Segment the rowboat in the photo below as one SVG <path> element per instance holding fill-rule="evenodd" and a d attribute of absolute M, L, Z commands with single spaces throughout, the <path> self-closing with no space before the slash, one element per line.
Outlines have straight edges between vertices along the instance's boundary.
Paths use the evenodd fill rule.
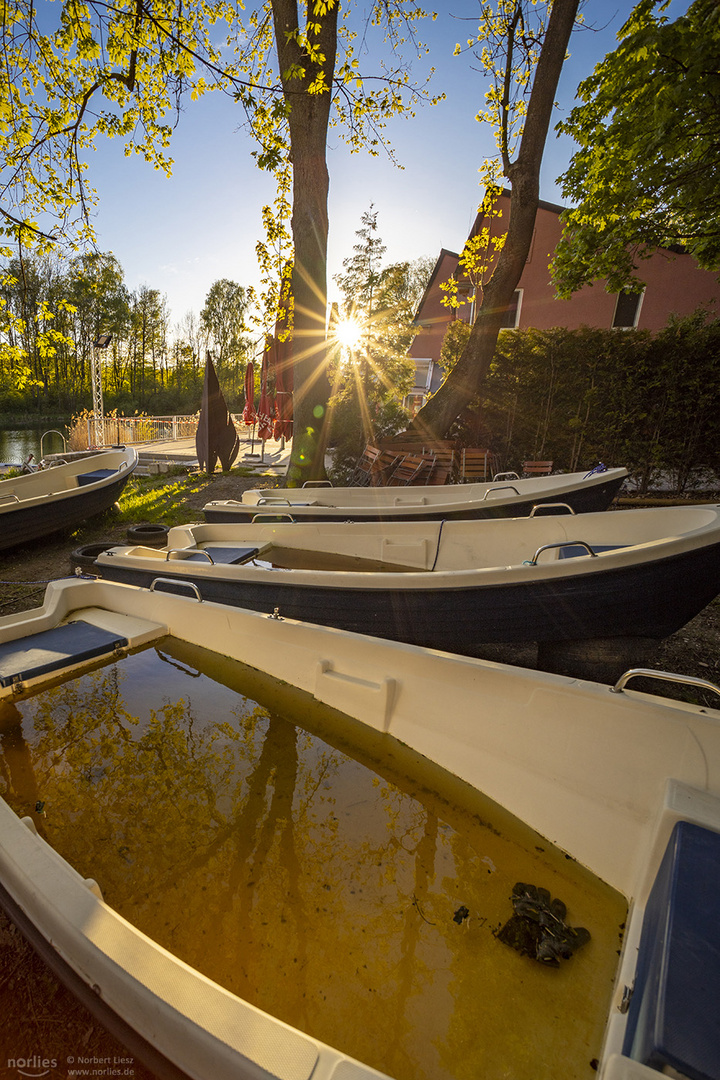
<path fill-rule="evenodd" d="M 474 656 L 484 643 L 539 642 L 545 659 L 562 642 L 622 642 L 621 665 L 632 638 L 644 649 L 683 626 L 720 592 L 720 507 L 704 505 L 476 521 L 404 522 L 257 522 L 253 524 L 193 524 L 170 529 L 165 547 L 92 545 L 84 570 L 115 581 L 144 586 L 162 576 L 164 590 L 183 592 L 191 585 L 202 598 L 344 629 Z M 644 652 L 630 662 L 645 661 Z"/>
<path fill-rule="evenodd" d="M 40 724 L 26 736 L 22 776 L 57 725 L 59 739 L 47 745 L 42 790 L 48 802 L 13 811 L 12 769 L 0 805 L 0 901 L 66 982 L 153 1068 L 203 1080 L 296 1080 L 455 1076 L 487 1066 L 489 1075 L 649 1080 L 660 1070 L 689 1077 L 717 1077 L 720 1061 L 715 1007 L 720 981 L 720 711 L 639 691 L 635 678 L 681 679 L 665 673 L 629 672 L 612 687 L 505 666 L 101 580 L 53 582 L 41 608 L 0 619 L 0 694 L 6 731 L 12 711 L 35 707 Z M 403 818 L 379 767 L 374 797 L 393 843 L 365 849 L 360 825 L 372 799 L 358 804 L 352 783 L 342 806 L 332 795 L 325 832 L 317 816 L 338 765 L 329 751 L 313 757 L 307 785 L 292 787 L 311 731 L 320 727 L 373 762 L 385 753 L 419 793 L 451 785 L 430 812 Z M 254 791 L 241 787 L 237 823 L 233 827 L 231 787 L 207 804 L 199 710 L 212 682 L 229 696 L 211 734 L 226 737 L 210 757 L 228 775 L 231 742 L 243 752 L 261 743 L 254 817 L 246 815 Z M 144 698 L 136 683 L 154 652 L 160 659 L 166 687 L 164 722 L 154 711 L 143 739 L 117 727 L 121 684 Z M 158 927 L 199 935 L 192 964 L 138 928 L 153 880 L 159 893 Z M 153 836 L 137 819 L 158 793 L 151 770 L 165 760 L 168 785 L 182 744 L 189 755 Z M 308 733 L 293 742 L 294 756 L 282 767 L 266 746 L 273 725 L 277 744 L 288 738 L 281 715 L 293 694 L 301 704 Z M 81 744 L 78 706 L 92 725 L 94 693 L 108 696 L 108 721 L 120 737 Z M 239 995 L 198 970 L 209 954 L 229 954 L 231 973 L 246 967 L 248 994 Z M 306 929 L 311 912 L 341 943 L 318 994 L 314 974 L 327 946 Z M 248 879 L 227 880 L 220 857 L 221 842 L 252 851 Z M 349 875 L 342 891 L 333 876 L 334 852 L 324 841 L 343 825 L 360 846 L 339 850 Z M 266 990 L 280 1003 L 297 997 L 302 1020 L 293 1024 L 247 999 Z M 498 854 L 504 828 L 532 830 L 524 862 Z M 476 851 L 463 848 L 456 833 L 440 860 L 441 838 L 463 814 L 478 830 Z M 222 935 L 244 921 L 264 937 L 251 956 Z M 172 721 L 182 709 L 172 689 L 182 679 L 192 686 L 186 744 Z M 257 877 L 267 863 L 277 877 L 277 906 L 256 902 Z M 122 797 L 117 776 L 132 786 L 132 817 L 116 822 L 106 792 Z M 318 846 L 321 866 L 305 879 L 297 848 L 298 833 Z M 186 849 L 180 869 L 163 851 L 175 817 Z M 270 712 L 249 706 L 240 668 L 269 696 Z M 117 892 L 127 877 L 135 907 L 123 916 L 103 894 Z M 99 861 L 77 869 L 47 840 L 63 828 L 78 862 Z M 121 872 L 106 881 L 99 860 L 116 849 Z M 184 919 L 170 920 L 171 895 L 184 895 Z M 193 809 L 173 806 L 184 785 L 193 787 Z M 509 1018 L 498 1023 L 493 1010 L 501 996 L 509 998 Z M 324 1019 L 332 1012 L 344 1022 L 330 1041 Z M 611 914 L 587 905 L 590 893 L 608 899 Z M 392 1069 L 368 1062 L 382 1043 Z M 205 938 L 207 920 L 222 924 L 218 942 Z M 82 781 L 67 774 L 74 753 L 82 763 Z M 720 693 L 713 685 L 689 679 L 693 692 Z M 206 884 L 196 891 L 194 873 L 207 862 Z M 74 808 L 69 820 L 58 803 L 64 791 Z M 113 768 L 126 744 L 129 764 Z M 421 1039 L 428 1059 L 412 1058 Z"/>
<path fill-rule="evenodd" d="M 277 488 L 255 489 L 244 492 L 240 500 L 217 500 L 207 503 L 203 509 L 205 521 L 220 523 L 252 520 L 259 513 L 286 513 L 298 520 L 339 521 L 350 519 L 373 521 L 480 519 L 528 515 L 537 504 L 563 502 L 579 513 L 605 510 L 612 502 L 628 474 L 624 468 L 610 468 L 601 471 L 530 477 L 525 479 L 498 479 L 489 483 L 479 483 L 398 487 L 340 487 L 307 485 L 302 488 Z"/>
<path fill-rule="evenodd" d="M 85 520 L 110 508 L 117 500 L 137 464 L 137 454 L 134 449 L 122 447 L 97 453 L 23 475 L 0 480 L 0 550 L 62 530 L 74 528 Z"/>

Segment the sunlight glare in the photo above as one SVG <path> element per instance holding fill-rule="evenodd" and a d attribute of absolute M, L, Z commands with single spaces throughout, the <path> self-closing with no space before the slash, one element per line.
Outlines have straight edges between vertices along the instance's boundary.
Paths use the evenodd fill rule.
<path fill-rule="evenodd" d="M 362 338 L 364 328 L 360 321 L 351 316 L 339 320 L 336 327 L 335 334 L 340 345 L 345 347 L 350 350 L 354 350 L 359 344 Z"/>

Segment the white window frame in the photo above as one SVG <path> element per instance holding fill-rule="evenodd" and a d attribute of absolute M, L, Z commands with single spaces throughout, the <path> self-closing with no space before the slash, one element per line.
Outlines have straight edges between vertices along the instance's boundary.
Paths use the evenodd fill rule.
<path fill-rule="evenodd" d="M 519 325 L 522 307 L 524 292 L 524 288 L 519 288 L 514 291 L 513 296 L 517 296 L 517 303 L 515 313 L 515 320 L 513 326 L 507 326 L 500 328 L 503 330 L 512 330 L 517 329 Z"/>

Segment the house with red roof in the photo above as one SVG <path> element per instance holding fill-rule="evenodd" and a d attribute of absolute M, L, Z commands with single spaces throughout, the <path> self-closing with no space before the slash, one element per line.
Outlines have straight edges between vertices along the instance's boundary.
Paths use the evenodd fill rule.
<path fill-rule="evenodd" d="M 564 207 L 540 200 L 528 258 L 516 291 L 513 306 L 507 313 L 506 330 L 557 327 L 573 329 L 585 326 L 623 331 L 635 329 L 659 331 L 672 315 L 683 317 L 703 307 L 713 316 L 720 317 L 720 281 L 717 274 L 699 268 L 693 257 L 683 252 L 659 249 L 642 262 L 641 275 L 647 286 L 641 294 L 607 292 L 604 280 L 585 287 L 567 299 L 557 298 L 550 276 L 549 265 L 562 233 L 560 217 Z M 479 291 L 461 269 L 459 253 L 442 248 L 414 320 L 419 330 L 409 349 L 416 368 L 415 386 L 404 402 L 413 415 L 442 382 L 443 374 L 440 364 L 440 348 L 449 323 L 458 318 L 472 323 L 481 300 Z M 478 235 L 487 227 L 491 237 L 505 233 L 510 207 L 510 191 L 504 191 L 495 206 L 493 215 L 478 214 L 468 239 Z M 456 281 L 458 299 L 464 301 L 456 309 L 442 303 L 449 293 L 440 286 L 452 279 Z M 490 259 L 488 274 L 495 260 Z"/>

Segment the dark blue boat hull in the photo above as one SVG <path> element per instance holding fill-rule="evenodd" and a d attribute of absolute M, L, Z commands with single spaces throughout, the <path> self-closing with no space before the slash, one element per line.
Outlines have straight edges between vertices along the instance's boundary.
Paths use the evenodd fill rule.
<path fill-rule="evenodd" d="M 167 562 L 157 571 L 129 569 L 118 564 L 95 564 L 97 574 L 108 579 L 147 587 L 155 577 L 177 578 L 177 583 L 156 586 L 171 592 L 189 592 L 187 582 L 195 586 L 203 599 L 269 613 L 277 608 L 280 616 L 472 656 L 483 643 L 552 642 L 631 637 L 660 639 L 679 629 L 720 593 L 720 544 L 711 546 L 629 567 L 519 583 L 457 588 L 400 589 L 396 588 L 367 589 L 293 584 L 288 573 L 278 572 L 276 582 L 233 581 L 228 577 L 211 578 L 194 575 L 188 563 Z"/>
<path fill-rule="evenodd" d="M 50 498 L 41 505 L 19 507 L 3 514 L 0 520 L 0 551 L 52 534 L 57 531 L 76 528 L 85 520 L 109 509 L 119 498 L 132 472 L 128 468 L 115 480 L 103 486 L 78 487 L 70 496 L 55 500 Z"/>
<path fill-rule="evenodd" d="M 303 506 L 301 516 L 303 521 L 343 521 L 357 518 L 366 521 L 384 521 L 463 520 L 529 516 L 535 506 L 545 503 L 567 504 L 577 513 L 604 511 L 611 505 L 626 478 L 622 476 L 611 478 L 604 482 L 576 488 L 561 495 L 555 493 L 510 503 L 492 499 L 461 505 L 444 504 L 436 508 L 429 506 L 421 510 L 416 506 L 404 513 L 400 507 L 371 509 L 368 513 L 364 507 L 362 515 L 355 515 L 350 508 L 317 507 Z M 203 510 L 205 520 L 210 523 L 250 522 L 257 514 L 267 517 L 273 514 L 292 516 L 293 505 L 277 505 L 237 504 L 231 507 L 209 503 Z"/>

